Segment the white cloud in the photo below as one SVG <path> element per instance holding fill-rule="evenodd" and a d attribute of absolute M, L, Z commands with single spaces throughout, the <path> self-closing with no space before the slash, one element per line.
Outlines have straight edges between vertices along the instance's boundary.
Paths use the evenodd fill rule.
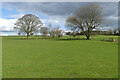
<path fill-rule="evenodd" d="M 50 19 L 52 18 L 48 19 L 41 19 L 41 20 L 44 24 L 45 26 L 46 24 L 47 23 L 55 24 L 56 25 L 60 23 L 60 21 L 56 19 Z"/>
<path fill-rule="evenodd" d="M 0 36 L 8 36 L 8 34 L 3 34 L 5 33 L 0 32 Z"/>
<path fill-rule="evenodd" d="M 58 20 L 50 19 L 47 21 L 48 23 L 59 24 L 59 21 Z"/>
<path fill-rule="evenodd" d="M 53 3 L 55 2 L 51 3 L 53 2 L 49 3 L 36 3 L 38 2 L 33 3 L 32 4 L 31 0 L 25 0 L 23 1 L 27 1 L 29 2 L 27 3 L 28 2 L 20 3 L 5 3 L 4 2 L 3 7 L 16 8 L 17 11 L 21 13 L 24 13 L 29 12 L 34 14 L 35 13 L 40 15 L 41 16 L 46 16 L 44 17 L 49 19 L 43 19 L 41 20 L 45 25 L 49 23 L 51 23 L 57 25 L 59 25 L 57 24 L 64 26 L 61 28 L 64 28 L 65 21 L 67 17 L 73 14 L 74 14 L 74 13 L 79 7 L 84 6 L 89 4 L 93 4 L 93 3 L 69 3 L 69 4 L 67 3 Z M 108 3 L 95 3 L 95 4 L 100 5 L 103 9 L 104 15 L 106 19 L 107 17 L 106 21 L 108 21 L 112 23 L 112 25 L 110 26 L 114 27 L 112 26 L 117 26 L 117 17 L 116 17 L 118 13 L 118 3 L 112 3 L 111 2 L 113 0 L 104 0 L 109 2 L 111 3 Z M 17 15 L 10 16 L 14 18 L 18 18 L 23 15 L 21 14 Z M 68 0 L 68 3 L 69 1 L 75 1 L 73 0 Z M 93 1 L 97 2 L 95 0 L 91 0 L 91 1 L 95 2 Z M 18 2 L 15 0 L 14 0 L 14 1 Z M 99 1 L 103 1 L 103 0 L 101 0 Z M 46 1 L 48 0 L 43 0 Z M 63 0 L 66 1 L 67 1 L 67 0 Z M 6 0 L 4 0 L 6 1 L 8 1 Z M 76 0 L 78 1 L 80 0 Z M 31 3 L 29 3 L 30 1 Z M 8 0 L 9 1 L 11 0 Z M 110 17 L 111 16 L 113 17 Z"/>
<path fill-rule="evenodd" d="M 0 36 L 8 36 L 8 34 L 0 33 Z"/>
<path fill-rule="evenodd" d="M 17 19 L 4 19 L 0 18 L 0 31 L 4 31 L 2 30 L 7 31 L 13 30 L 14 24 Z"/>

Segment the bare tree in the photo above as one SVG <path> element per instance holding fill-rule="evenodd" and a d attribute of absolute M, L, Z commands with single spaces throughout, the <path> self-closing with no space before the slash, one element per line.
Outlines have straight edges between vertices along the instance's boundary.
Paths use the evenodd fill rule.
<path fill-rule="evenodd" d="M 49 22 L 47 26 L 48 28 L 48 33 L 51 35 L 49 36 L 53 36 L 51 34 L 52 27 L 52 24 L 50 23 Z"/>
<path fill-rule="evenodd" d="M 52 28 L 50 33 L 53 39 L 55 36 L 59 38 L 62 36 L 62 30 L 61 30 L 59 25 L 55 26 L 54 28 Z"/>
<path fill-rule="evenodd" d="M 55 25 L 57 26 L 53 29 L 55 29 L 55 33 L 58 38 L 60 38 L 62 34 L 62 30 L 60 29 L 60 25 Z"/>
<path fill-rule="evenodd" d="M 50 22 L 48 25 L 48 31 L 50 35 L 52 38 L 56 37 L 60 38 L 62 36 L 62 32 L 64 32 L 60 29 L 60 25 L 53 26 Z"/>
<path fill-rule="evenodd" d="M 95 28 L 100 27 L 101 22 L 102 24 L 103 17 L 102 13 L 102 9 L 99 5 L 91 4 L 92 5 L 84 6 L 82 7 L 78 9 L 78 10 L 75 14 L 75 15 L 69 17 L 66 21 L 67 26 L 74 28 L 79 30 L 79 29 L 86 35 L 87 39 L 90 39 L 91 33 L 93 30 L 93 29 L 97 29 Z"/>
<path fill-rule="evenodd" d="M 47 37 L 48 32 L 48 28 L 46 27 L 41 27 L 40 32 L 40 34 L 41 32 L 45 39 L 46 35 Z"/>
<path fill-rule="evenodd" d="M 112 35 L 113 34 L 113 30 L 111 29 L 108 30 L 109 35 Z"/>
<path fill-rule="evenodd" d="M 20 18 L 16 21 L 14 29 L 16 29 L 23 33 L 26 33 L 27 35 L 27 39 L 29 39 L 30 32 L 31 33 L 37 32 L 42 25 L 42 23 L 39 18 L 35 15 L 31 14 L 26 14 L 28 15 L 25 15 L 21 18 Z"/>

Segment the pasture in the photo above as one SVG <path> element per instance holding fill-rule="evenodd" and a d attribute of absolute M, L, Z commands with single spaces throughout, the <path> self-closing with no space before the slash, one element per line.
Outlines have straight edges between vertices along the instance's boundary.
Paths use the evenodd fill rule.
<path fill-rule="evenodd" d="M 3 64 L 2 62 L 3 70 L 3 78 L 117 78 L 118 76 L 118 43 L 116 42 L 111 42 L 101 41 L 101 39 L 111 37 L 117 39 L 117 36 L 105 36 L 101 35 L 99 36 L 95 36 L 90 40 L 71 40 L 66 38 L 68 37 L 64 37 L 59 39 L 41 39 L 35 38 L 37 39 L 30 39 L 28 40 L 24 39 L 20 39 L 24 37 L 20 37 L 18 36 L 12 37 L 2 37 L 2 58 Z"/>

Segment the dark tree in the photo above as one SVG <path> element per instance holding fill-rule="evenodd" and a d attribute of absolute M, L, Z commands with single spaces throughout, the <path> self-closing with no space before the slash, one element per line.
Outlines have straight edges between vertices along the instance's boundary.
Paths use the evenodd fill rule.
<path fill-rule="evenodd" d="M 82 7 L 78 9 L 78 10 L 75 14 L 75 15 L 69 17 L 66 21 L 67 26 L 77 29 L 79 29 L 86 35 L 87 39 L 90 39 L 90 37 L 92 34 L 91 33 L 93 30 L 94 29 L 98 28 L 102 22 L 103 18 L 102 13 L 102 9 L 99 5 L 91 4 L 92 5 L 84 6 Z"/>

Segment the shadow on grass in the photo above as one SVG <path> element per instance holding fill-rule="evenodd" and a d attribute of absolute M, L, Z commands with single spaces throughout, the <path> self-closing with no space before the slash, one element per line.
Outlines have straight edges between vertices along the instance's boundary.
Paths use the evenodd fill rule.
<path fill-rule="evenodd" d="M 84 38 L 65 38 L 67 39 L 63 38 L 56 38 L 58 39 L 54 39 L 52 40 L 61 41 L 66 41 L 79 40 L 88 40 Z"/>
<path fill-rule="evenodd" d="M 7 38 L 5 39 L 17 40 L 32 40 L 39 39 L 43 39 L 41 38 L 28 38 L 30 39 L 24 38 Z"/>
<path fill-rule="evenodd" d="M 18 40 L 49 40 L 62 41 L 66 41 L 79 40 L 88 40 L 85 38 L 28 38 L 30 39 L 24 38 L 14 37 L 10 37 L 5 39 Z"/>

